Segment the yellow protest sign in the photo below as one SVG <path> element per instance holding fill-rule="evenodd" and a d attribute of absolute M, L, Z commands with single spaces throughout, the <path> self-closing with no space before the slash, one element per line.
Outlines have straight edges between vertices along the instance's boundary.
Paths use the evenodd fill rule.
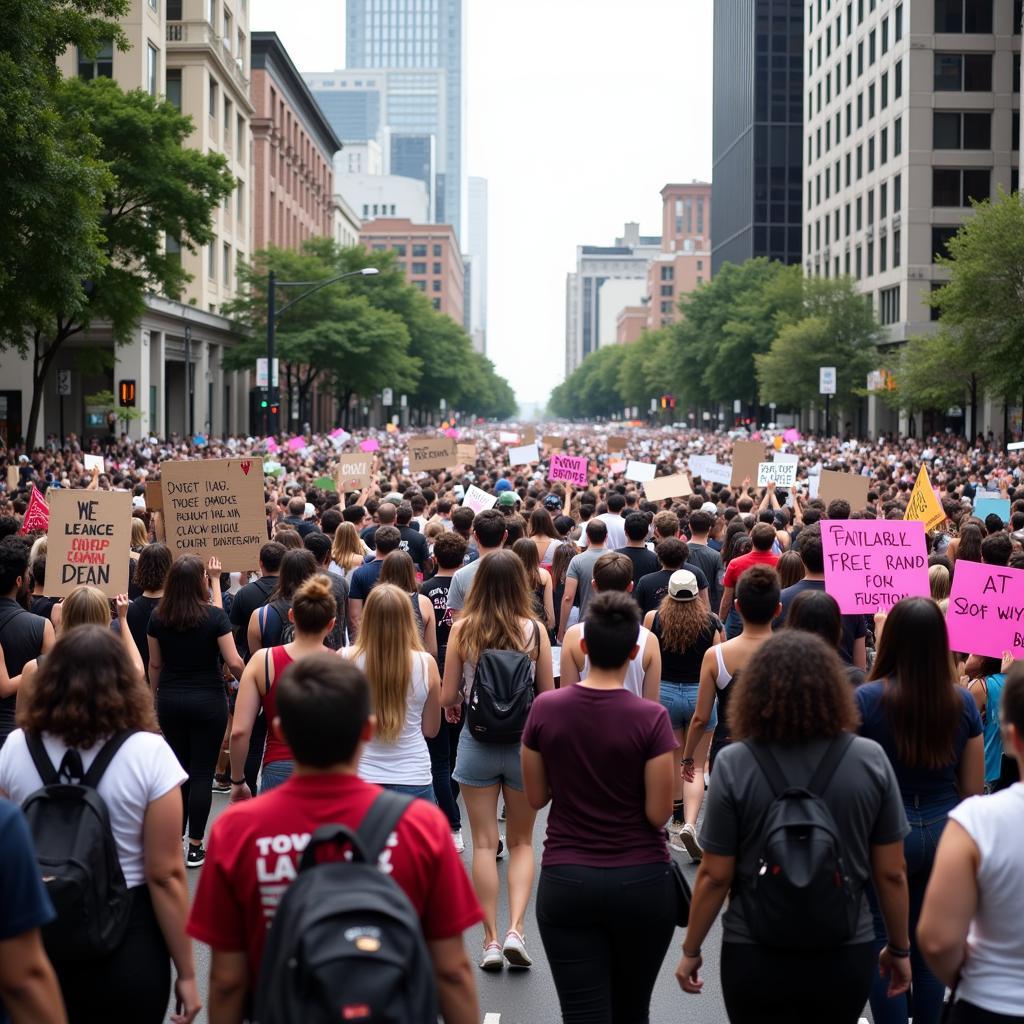
<path fill-rule="evenodd" d="M 908 503 L 904 519 L 924 522 L 926 531 L 930 531 L 938 526 L 946 519 L 946 515 L 933 489 L 925 466 L 922 465 Z"/>

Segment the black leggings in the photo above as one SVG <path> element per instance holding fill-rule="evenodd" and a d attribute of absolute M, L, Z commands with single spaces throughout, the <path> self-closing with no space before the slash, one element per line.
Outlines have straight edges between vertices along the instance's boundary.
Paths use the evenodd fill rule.
<path fill-rule="evenodd" d="M 190 840 L 201 841 L 204 836 L 212 801 L 212 782 L 227 723 L 227 702 L 223 690 L 199 689 L 192 691 L 158 689 L 157 699 L 158 722 L 167 741 L 189 778 L 182 786 L 183 812 L 183 832 L 187 825 Z"/>
<path fill-rule="evenodd" d="M 659 863 L 606 869 L 561 865 L 542 869 L 537 898 L 537 918 L 542 941 L 550 965 L 565 1024 L 647 1024 L 651 994 L 675 928 L 676 894 L 668 863 Z"/>
<path fill-rule="evenodd" d="M 115 1021 L 130 1021 L 134 1024 L 161 1024 L 167 1012 L 171 981 L 170 956 L 154 912 L 148 887 L 143 885 L 130 890 L 132 899 L 128 929 L 118 949 L 104 958 L 72 962 L 56 962 L 54 966 L 58 976 L 70 1024 L 108 1024 Z"/>
<path fill-rule="evenodd" d="M 426 740 L 431 762 L 432 782 L 436 803 L 448 819 L 450 828 L 454 831 L 461 829 L 461 816 L 457 801 L 459 786 L 451 777 L 454 770 L 459 738 L 465 719 L 465 714 L 460 715 L 459 722 L 451 725 L 442 714 L 439 731 L 435 737 Z"/>
<path fill-rule="evenodd" d="M 721 981 L 729 1022 L 736 1024 L 857 1024 L 867 1001 L 877 961 L 873 942 L 861 943 L 823 950 L 795 950 L 726 941 L 721 948 Z"/>
<path fill-rule="evenodd" d="M 950 1024 L 1024 1024 L 1024 1015 L 1009 1015 L 986 1010 L 968 1002 L 961 1000 L 955 1003 L 951 1010 L 949 1020 Z"/>

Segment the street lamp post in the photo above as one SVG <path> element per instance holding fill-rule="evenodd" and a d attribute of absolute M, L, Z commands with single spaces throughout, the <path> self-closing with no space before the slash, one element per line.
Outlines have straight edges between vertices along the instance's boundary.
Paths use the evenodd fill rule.
<path fill-rule="evenodd" d="M 188 417 L 187 418 L 187 429 L 189 441 L 194 437 L 194 387 L 191 344 L 192 336 L 191 326 L 187 323 L 184 330 L 186 380 Z"/>
<path fill-rule="evenodd" d="M 277 281 L 275 271 L 269 271 L 267 286 L 267 361 L 269 410 L 268 423 L 268 434 L 276 437 L 279 427 L 278 419 L 279 411 L 279 387 L 274 371 L 276 332 L 276 319 L 293 306 L 315 292 L 327 286 L 349 277 L 378 275 L 380 271 L 377 267 L 365 267 L 358 270 L 344 273 L 322 281 Z M 285 303 L 278 309 L 276 305 L 276 288 L 307 286 L 307 290 Z"/>

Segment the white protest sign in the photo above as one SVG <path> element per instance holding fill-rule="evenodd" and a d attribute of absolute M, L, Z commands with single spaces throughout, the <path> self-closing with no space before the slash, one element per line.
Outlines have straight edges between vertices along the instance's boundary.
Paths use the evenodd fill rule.
<path fill-rule="evenodd" d="M 798 465 L 800 457 L 799 454 L 793 453 L 785 453 L 779 452 L 774 455 L 773 461 L 776 463 L 781 463 Z"/>
<path fill-rule="evenodd" d="M 101 473 L 105 473 L 105 465 L 103 456 L 86 454 L 83 456 L 84 468 L 89 474 L 95 469 Z"/>
<path fill-rule="evenodd" d="M 527 465 L 533 462 L 537 462 L 540 458 L 538 445 L 535 443 L 514 447 L 508 448 L 509 461 L 511 466 Z"/>
<path fill-rule="evenodd" d="M 645 482 L 655 479 L 656 467 L 654 463 L 645 463 L 632 460 L 628 460 L 625 475 L 626 479 L 638 482 Z"/>
<path fill-rule="evenodd" d="M 470 508 L 475 514 L 492 508 L 498 500 L 496 495 L 491 495 L 472 484 L 466 492 L 462 502 L 464 506 Z"/>
<path fill-rule="evenodd" d="M 773 482 L 778 488 L 791 488 L 795 482 L 797 466 L 793 463 L 763 462 L 758 464 L 757 487 L 764 487 Z"/>

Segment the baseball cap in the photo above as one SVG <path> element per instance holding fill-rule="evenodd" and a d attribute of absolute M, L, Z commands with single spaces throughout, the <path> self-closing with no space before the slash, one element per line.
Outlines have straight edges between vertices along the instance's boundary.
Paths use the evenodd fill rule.
<path fill-rule="evenodd" d="M 519 499 L 517 497 L 511 490 L 504 490 L 499 496 L 497 504 L 502 507 L 513 507 L 517 504 Z"/>
<path fill-rule="evenodd" d="M 677 601 L 684 602 L 695 600 L 698 595 L 698 583 L 695 575 L 688 570 L 680 569 L 674 572 L 669 580 L 668 593 L 671 598 Z"/>
<path fill-rule="evenodd" d="M 132 499 L 132 505 L 133 509 L 145 509 L 145 498 L 140 495 L 135 495 Z"/>
<path fill-rule="evenodd" d="M 499 493 L 512 490 L 512 485 L 510 481 L 503 478 L 498 481 L 495 487 L 495 491 Z"/>
<path fill-rule="evenodd" d="M 718 509 L 715 503 L 709 501 L 702 504 L 699 510 L 713 516 L 718 515 Z"/>
<path fill-rule="evenodd" d="M 303 516 L 304 519 L 312 519 L 315 515 L 316 509 L 311 503 L 307 502 L 304 509 Z"/>
<path fill-rule="evenodd" d="M 554 494 L 549 494 L 543 499 L 543 504 L 545 508 L 551 511 L 559 511 L 563 506 L 562 501 Z"/>

